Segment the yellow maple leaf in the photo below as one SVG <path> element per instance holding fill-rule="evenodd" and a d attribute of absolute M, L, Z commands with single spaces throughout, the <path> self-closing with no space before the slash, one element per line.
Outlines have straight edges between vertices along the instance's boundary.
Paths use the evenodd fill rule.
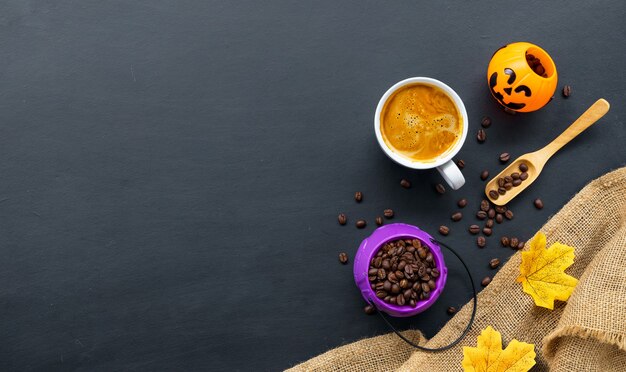
<path fill-rule="evenodd" d="M 528 251 L 522 253 L 522 261 L 520 267 L 520 274 L 516 281 L 522 283 L 523 291 L 528 294 L 533 298 L 536 305 L 550 309 L 554 309 L 554 300 L 566 301 L 570 296 L 578 282 L 576 278 L 564 273 L 565 269 L 574 263 L 574 248 L 557 242 L 546 249 L 546 236 L 539 231 L 530 243 L 530 247 Z"/>
<path fill-rule="evenodd" d="M 535 365 L 535 357 L 534 344 L 530 344 L 518 341 L 514 339 L 509 344 L 503 351 L 502 346 L 501 334 L 489 326 L 477 337 L 477 347 L 463 347 L 464 358 L 462 364 L 464 371 L 469 372 L 526 372 Z"/>

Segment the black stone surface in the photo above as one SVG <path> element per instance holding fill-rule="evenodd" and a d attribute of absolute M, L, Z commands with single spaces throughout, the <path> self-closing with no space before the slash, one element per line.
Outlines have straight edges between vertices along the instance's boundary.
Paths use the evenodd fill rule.
<path fill-rule="evenodd" d="M 0 368 L 6 370 L 281 370 L 344 343 L 387 332 L 380 319 L 364 315 L 350 267 L 338 264 L 337 254 L 344 250 L 352 257 L 360 241 L 374 230 L 374 219 L 387 207 L 397 211 L 394 221 L 415 224 L 435 235 L 440 223 L 453 229 L 445 241 L 460 250 L 470 264 L 477 282 L 493 273 L 487 262 L 495 256 L 505 261 L 513 252 L 496 244 L 502 234 L 528 238 L 590 180 L 624 164 L 626 157 L 624 116 L 626 9 L 624 1 L 588 2 L 454 2 L 146 1 L 9 1 L 0 4 L 0 330 Z M 450 84 L 465 101 L 470 119 L 470 135 L 458 158 L 465 159 L 467 184 L 461 190 L 437 196 L 432 185 L 441 181 L 436 171 L 411 171 L 393 163 L 378 149 L 373 132 L 373 111 L 380 96 L 392 84 L 409 76 L 431 76 Z M 485 168 L 494 174 L 501 168 L 497 155 L 506 150 L 516 157 L 547 144 L 600 96 L 613 104 L 609 114 L 556 155 L 547 165 L 539 180 L 512 204 L 515 220 L 497 227 L 486 248 L 479 251 L 468 232 L 484 188 L 478 174 Z M 531 41 L 544 47 L 556 60 L 560 82 L 553 102 L 534 114 L 510 116 L 502 112 L 488 93 L 485 67 L 496 48 L 513 41 Z M 446 253 L 451 272 L 445 292 L 436 305 L 418 317 L 396 322 L 400 328 L 415 327 L 432 336 L 449 318 L 445 308 L 464 304 L 471 295 L 459 263 Z M 479 145 L 474 137 L 483 114 L 493 117 L 486 144 Z M 448 220 L 461 196 L 470 200 L 461 223 Z M 559 91 L 565 83 L 573 86 L 572 97 L 564 100 Z M 348 214 L 349 224 L 341 228 L 335 218 L 340 211 Z M 365 231 L 352 226 L 357 217 L 368 219 Z M 537 212 L 531 202 L 540 196 L 546 207 Z M 414 184 L 408 191 L 398 185 L 404 176 Z M 361 205 L 352 200 L 357 189 L 365 194 Z"/>

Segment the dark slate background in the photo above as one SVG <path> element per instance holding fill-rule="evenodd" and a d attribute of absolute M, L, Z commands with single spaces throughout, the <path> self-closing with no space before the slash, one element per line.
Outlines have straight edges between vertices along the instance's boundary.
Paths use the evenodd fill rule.
<path fill-rule="evenodd" d="M 626 6 L 623 1 L 579 2 L 431 2 L 241 1 L 7 1 L 0 5 L 0 367 L 5 370 L 281 370 L 344 343 L 387 332 L 379 318 L 365 316 L 349 267 L 337 263 L 340 250 L 352 255 L 384 208 L 396 209 L 396 221 L 410 222 L 434 234 L 454 210 L 457 198 L 470 199 L 465 217 L 444 240 L 462 252 L 478 281 L 492 273 L 486 265 L 491 257 L 507 258 L 512 252 L 496 244 L 502 233 L 527 239 L 589 181 L 624 164 L 626 157 L 624 121 Z M 410 76 L 433 76 L 451 85 L 465 101 L 470 119 L 470 135 L 459 156 L 465 160 L 467 185 L 439 197 L 432 188 L 440 179 L 436 171 L 411 171 L 394 164 L 378 149 L 373 132 L 373 113 L 379 97 L 391 84 Z M 600 96 L 613 104 L 608 115 L 551 159 L 540 179 L 512 204 L 516 220 L 498 227 L 484 250 L 478 250 L 467 230 L 484 187 L 478 176 L 483 167 L 495 174 L 501 167 L 496 157 L 505 150 L 515 157 L 547 144 Z M 573 85 L 573 96 L 566 101 L 557 93 L 553 102 L 537 113 L 513 116 L 505 115 L 487 93 L 485 68 L 494 50 L 506 43 L 523 40 L 539 44 L 551 53 L 559 69 L 559 90 L 565 83 Z M 459 263 L 446 253 L 451 272 L 445 292 L 436 305 L 420 316 L 395 323 L 402 328 L 415 327 L 431 336 L 447 322 L 446 307 L 465 303 L 471 295 Z M 485 145 L 474 140 L 481 116 L 494 118 Z M 350 226 L 340 227 L 335 219 L 340 210 L 350 217 Z M 360 216 L 371 222 L 364 232 L 351 225 Z M 531 207 L 535 196 L 546 200 L 542 212 Z M 403 176 L 414 182 L 410 191 L 398 187 Z M 359 206 L 351 198 L 358 189 L 366 196 Z"/>

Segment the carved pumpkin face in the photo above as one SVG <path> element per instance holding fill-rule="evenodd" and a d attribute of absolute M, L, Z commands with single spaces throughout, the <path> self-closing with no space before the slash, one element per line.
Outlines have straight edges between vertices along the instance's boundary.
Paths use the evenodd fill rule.
<path fill-rule="evenodd" d="M 542 107 L 551 100 L 557 85 L 557 72 L 553 61 L 545 51 L 537 46 L 529 43 L 522 42 L 506 45 L 495 52 L 490 62 L 487 74 L 488 86 L 493 97 L 503 106 L 514 111 L 525 112 L 534 111 Z M 541 63 L 545 68 L 545 76 L 541 76 L 534 72 L 526 60 L 526 53 L 539 56 Z"/>

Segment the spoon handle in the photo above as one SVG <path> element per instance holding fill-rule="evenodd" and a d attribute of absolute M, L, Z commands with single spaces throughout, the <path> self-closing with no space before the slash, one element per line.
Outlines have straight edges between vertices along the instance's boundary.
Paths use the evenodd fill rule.
<path fill-rule="evenodd" d="M 603 99 L 599 99 L 591 106 L 572 124 L 554 140 L 539 151 L 543 156 L 546 161 L 555 153 L 565 145 L 586 129 L 593 124 L 607 113 L 610 107 L 609 103 Z"/>

